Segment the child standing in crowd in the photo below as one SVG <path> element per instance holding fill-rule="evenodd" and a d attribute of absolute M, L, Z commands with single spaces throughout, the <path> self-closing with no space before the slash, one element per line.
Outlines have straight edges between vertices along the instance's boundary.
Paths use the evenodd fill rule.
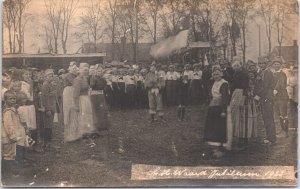
<path fill-rule="evenodd" d="M 4 93 L 4 97 L 5 105 L 3 109 L 2 132 L 2 136 L 1 140 L 2 144 L 2 162 L 4 167 L 2 167 L 3 170 L 12 171 L 16 175 L 16 163 L 22 164 L 23 162 L 25 150 L 24 149 L 26 145 L 26 134 L 25 129 L 20 120 L 19 114 L 16 109 L 16 92 L 9 90 Z"/>
<path fill-rule="evenodd" d="M 45 72 L 45 80 L 42 87 L 42 104 L 45 109 L 44 124 L 43 134 L 42 137 L 44 141 L 44 145 L 45 149 L 50 147 L 50 143 L 52 139 L 52 130 L 53 126 L 54 114 L 56 111 L 57 100 L 56 95 L 56 89 L 53 85 L 52 81 L 54 76 L 54 71 L 51 69 L 47 69 Z"/>

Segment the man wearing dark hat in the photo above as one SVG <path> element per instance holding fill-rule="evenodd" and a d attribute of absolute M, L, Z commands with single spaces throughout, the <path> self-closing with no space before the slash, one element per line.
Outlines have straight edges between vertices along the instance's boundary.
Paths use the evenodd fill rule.
<path fill-rule="evenodd" d="M 287 112 L 288 102 L 287 83 L 287 77 L 285 73 L 283 72 L 281 68 L 282 64 L 280 57 L 276 57 L 272 62 L 273 62 L 274 74 L 274 78 L 276 85 L 275 84 L 274 95 L 275 97 L 274 106 L 276 114 L 275 115 L 279 117 L 281 129 L 281 131 L 278 137 L 288 137 L 288 124 L 289 126 Z"/>
<path fill-rule="evenodd" d="M 258 61 L 259 69 L 257 77 L 256 85 L 254 91 L 254 95 L 255 95 L 254 99 L 260 102 L 262 114 L 262 116 L 266 130 L 266 139 L 263 140 L 264 144 L 272 144 L 276 143 L 276 133 L 274 119 L 273 104 L 274 106 L 274 90 L 275 84 L 273 74 L 268 67 L 269 60 L 265 57 L 260 57 Z"/>

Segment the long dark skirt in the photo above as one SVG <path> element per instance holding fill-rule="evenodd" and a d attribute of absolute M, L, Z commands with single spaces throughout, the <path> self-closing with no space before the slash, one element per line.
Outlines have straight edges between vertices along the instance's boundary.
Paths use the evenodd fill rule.
<path fill-rule="evenodd" d="M 163 87 L 160 91 L 162 95 L 162 100 L 163 106 L 167 106 L 167 96 L 166 87 L 167 86 Z M 147 94 L 147 99 L 148 97 L 148 92 Z"/>
<path fill-rule="evenodd" d="M 203 87 L 202 80 L 198 79 L 197 80 L 195 79 L 196 80 L 191 80 L 190 98 L 191 105 L 192 104 L 199 104 L 203 103 L 204 99 L 203 91 Z"/>
<path fill-rule="evenodd" d="M 93 108 L 93 122 L 95 127 L 98 131 L 107 130 L 109 126 L 108 116 L 107 111 L 107 107 L 104 94 L 92 94 L 91 96 L 91 100 Z"/>
<path fill-rule="evenodd" d="M 132 84 L 131 85 L 127 85 L 126 88 L 126 97 L 127 107 L 132 108 L 136 107 L 136 99 L 137 101 L 136 94 L 136 86 Z"/>
<path fill-rule="evenodd" d="M 108 106 L 111 107 L 112 107 L 113 99 L 113 92 L 112 88 L 108 85 L 107 85 L 104 90 L 105 98 L 106 101 Z"/>
<path fill-rule="evenodd" d="M 220 106 L 212 106 L 208 108 L 208 111 L 205 123 L 204 136 L 204 140 L 205 142 L 209 142 L 226 143 L 227 139 L 227 138 L 226 117 L 221 117 L 222 109 L 222 107 Z"/>
<path fill-rule="evenodd" d="M 143 93 L 143 83 L 141 81 L 137 81 L 136 92 L 136 99 L 137 107 L 140 108 L 145 108 L 145 104 L 144 106 L 145 100 L 142 98 L 144 98 Z"/>
<path fill-rule="evenodd" d="M 117 96 L 119 97 L 115 100 L 118 102 L 118 107 L 122 109 L 124 109 L 125 108 L 127 103 L 126 100 L 125 87 L 125 83 L 123 82 L 118 82 L 119 91 L 117 92 L 119 92 Z"/>
<path fill-rule="evenodd" d="M 180 83 L 178 89 L 178 96 L 177 96 L 178 98 L 177 103 L 180 105 L 186 106 L 188 103 L 189 85 L 188 83 L 184 84 L 186 83 Z"/>
<path fill-rule="evenodd" d="M 113 89 L 111 95 L 111 101 L 112 99 L 111 104 L 111 105 L 114 109 L 115 108 L 119 106 L 118 102 L 120 90 L 119 91 L 118 83 L 116 82 L 112 82 L 112 87 Z"/>
<path fill-rule="evenodd" d="M 165 104 L 170 105 L 176 105 L 177 101 L 178 85 L 178 81 L 176 80 L 167 80 L 166 83 L 166 97 L 167 103 Z"/>

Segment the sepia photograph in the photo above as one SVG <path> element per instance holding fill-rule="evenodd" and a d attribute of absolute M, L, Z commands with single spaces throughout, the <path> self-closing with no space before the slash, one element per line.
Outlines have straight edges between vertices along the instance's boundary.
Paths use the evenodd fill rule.
<path fill-rule="evenodd" d="M 210 188 L 217 187 L 297 187 L 298 181 L 298 30 L 299 6 L 297 0 L 2 0 L 2 25 L 1 156 L 1 187 L 184 187 Z"/>

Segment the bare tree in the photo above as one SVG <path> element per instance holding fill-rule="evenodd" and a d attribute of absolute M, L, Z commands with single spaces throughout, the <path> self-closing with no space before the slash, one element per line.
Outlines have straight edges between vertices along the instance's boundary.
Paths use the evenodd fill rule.
<path fill-rule="evenodd" d="M 122 62 L 125 58 L 125 50 L 126 46 L 127 36 L 130 31 L 129 21 L 127 16 L 123 13 L 125 12 L 120 10 L 117 13 L 117 18 L 115 35 L 116 37 L 115 42 L 117 46 L 116 46 L 118 50 L 119 54 L 119 58 Z M 121 6 L 120 8 L 122 9 Z"/>
<path fill-rule="evenodd" d="M 4 1 L 3 4 L 4 9 L 3 10 L 3 21 L 4 27 L 5 25 L 8 30 L 8 35 L 9 51 L 10 53 L 14 53 L 15 51 L 15 44 L 13 39 L 11 38 L 15 36 L 15 35 L 16 17 L 17 16 L 15 16 L 17 12 L 16 6 L 14 1 Z"/>
<path fill-rule="evenodd" d="M 269 53 L 271 52 L 272 48 L 272 39 L 273 29 L 275 22 L 275 20 L 276 16 L 274 15 L 275 11 L 275 7 L 276 5 L 273 0 L 259 0 L 260 4 L 259 3 L 260 9 L 260 13 L 263 19 L 265 26 L 266 33 L 268 41 L 268 47 Z"/>
<path fill-rule="evenodd" d="M 235 56 L 237 55 L 237 51 L 236 44 L 240 36 L 240 24 L 238 21 L 239 17 L 238 12 L 239 14 L 239 0 L 225 0 L 224 3 L 224 7 L 226 8 L 225 12 L 227 16 L 227 21 L 225 24 L 227 25 L 230 36 L 232 47 L 233 52 L 233 56 Z"/>
<path fill-rule="evenodd" d="M 70 23 L 74 15 L 74 13 L 77 7 L 78 0 L 59 0 L 61 1 L 60 6 L 62 16 L 61 17 L 61 24 L 59 28 L 60 33 L 61 37 L 61 41 L 63 52 L 65 55 L 67 52 L 67 42 L 69 35 L 69 31 Z"/>
<path fill-rule="evenodd" d="M 57 1 L 49 0 L 44 0 L 45 5 L 47 14 L 47 18 L 50 23 L 51 27 L 51 33 L 53 38 L 54 46 L 53 53 L 57 54 L 58 52 L 58 44 L 60 27 L 61 23 L 60 25 L 62 14 L 62 10 L 58 4 L 57 4 L 58 2 Z"/>
<path fill-rule="evenodd" d="M 215 47 L 216 43 L 220 37 L 220 35 L 222 31 L 222 25 L 224 21 L 224 18 L 222 21 L 223 15 L 223 11 L 224 7 L 222 7 L 219 0 L 205 0 L 197 2 L 192 0 L 189 6 L 192 6 L 191 11 L 192 27 L 194 34 L 196 40 L 200 40 L 209 42 L 210 46 L 209 51 L 209 56 L 206 57 L 208 57 L 210 62 L 215 58 L 215 52 L 216 48 Z M 206 53 L 205 51 L 203 55 L 202 53 L 202 59 Z"/>
<path fill-rule="evenodd" d="M 28 17 L 25 17 L 24 16 L 24 14 L 25 11 L 29 4 L 31 0 L 15 0 L 18 11 L 17 17 L 18 21 L 18 34 L 20 35 L 17 35 L 18 47 L 18 51 L 19 53 L 23 52 L 24 40 L 24 29 L 26 24 L 28 20 Z M 25 21 L 21 20 L 24 18 L 24 20 Z"/>
<path fill-rule="evenodd" d="M 15 53 L 17 48 L 16 47 L 16 41 L 18 45 L 18 51 L 19 53 L 24 52 L 24 30 L 27 22 L 30 17 L 29 14 L 25 15 L 25 11 L 29 4 L 31 0 L 10 0 L 8 1 L 4 1 L 3 5 L 4 7 L 4 13 L 3 18 L 4 24 L 7 28 L 8 29 L 9 41 L 9 45 L 10 53 Z"/>
<path fill-rule="evenodd" d="M 125 17 L 127 17 L 127 23 L 129 27 L 129 30 L 130 36 L 133 52 L 133 62 L 136 63 L 138 62 L 138 49 L 139 39 L 141 36 L 141 31 L 144 26 L 143 21 L 144 20 L 143 16 L 144 16 L 141 10 L 142 5 L 142 1 L 134 0 L 125 0 L 127 1 L 123 1 L 121 5 L 120 3 L 120 10 Z"/>
<path fill-rule="evenodd" d="M 44 31 L 44 35 L 43 38 L 46 45 L 46 50 L 47 48 L 48 53 L 53 53 L 53 34 L 52 29 L 48 28 L 45 24 L 43 27 Z"/>
<path fill-rule="evenodd" d="M 153 28 L 149 25 L 147 21 L 145 20 L 147 28 L 148 26 L 148 31 L 149 31 L 152 37 L 154 45 L 157 41 L 157 27 L 159 20 L 159 11 L 161 7 L 162 9 L 163 2 L 160 0 L 145 0 L 145 6 L 147 9 L 150 15 L 151 20 L 153 25 Z"/>
<path fill-rule="evenodd" d="M 104 33 L 100 30 L 102 30 L 102 23 L 101 25 L 102 17 L 102 7 L 100 3 L 96 3 L 95 5 L 94 1 L 91 1 L 90 5 L 86 8 L 86 10 L 84 14 L 81 18 L 81 24 L 87 32 L 87 33 L 91 33 L 92 39 L 94 46 L 94 50 L 96 53 L 97 49 L 97 41 L 102 38 Z"/>
<path fill-rule="evenodd" d="M 44 0 L 45 5 L 47 13 L 47 17 L 49 21 L 51 24 L 51 29 L 53 34 L 54 48 L 54 53 L 58 54 L 58 50 L 59 40 L 60 39 L 61 44 L 63 52 L 65 55 L 67 52 L 67 42 L 69 35 L 69 31 L 70 23 L 74 15 L 74 13 L 77 7 L 77 0 L 62 0 L 58 1 L 52 0 Z"/>
<path fill-rule="evenodd" d="M 275 18 L 274 23 L 275 21 L 275 26 L 277 34 L 277 40 L 279 47 L 279 56 L 281 56 L 281 48 L 284 37 L 283 38 L 284 34 L 285 24 L 288 14 L 292 12 L 292 7 L 289 3 L 288 1 L 278 1 L 276 2 L 275 13 Z"/>
<path fill-rule="evenodd" d="M 236 17 L 235 19 L 238 24 L 240 31 L 241 44 L 241 48 L 243 53 L 243 63 L 247 62 L 246 61 L 246 41 L 247 27 L 247 23 L 248 19 L 250 16 L 250 11 L 254 8 L 255 0 L 241 0 L 237 1 L 235 0 L 231 0 L 231 2 L 229 0 L 228 3 L 230 3 L 236 4 L 236 8 L 235 12 Z"/>
<path fill-rule="evenodd" d="M 102 16 L 104 17 L 106 27 L 104 30 L 106 35 L 111 39 L 112 49 L 111 48 L 112 55 L 112 59 L 116 58 L 115 57 L 116 50 L 115 48 L 116 30 L 117 21 L 118 5 L 118 0 L 108 0 L 106 4 L 105 3 L 104 8 L 102 12 Z"/>
<path fill-rule="evenodd" d="M 165 37 L 169 37 L 169 36 L 177 34 L 180 31 L 181 21 L 186 15 L 186 5 L 181 1 L 183 0 L 167 0 L 163 3 L 166 8 L 166 9 L 159 14 L 160 17 L 162 22 L 165 35 Z"/>

